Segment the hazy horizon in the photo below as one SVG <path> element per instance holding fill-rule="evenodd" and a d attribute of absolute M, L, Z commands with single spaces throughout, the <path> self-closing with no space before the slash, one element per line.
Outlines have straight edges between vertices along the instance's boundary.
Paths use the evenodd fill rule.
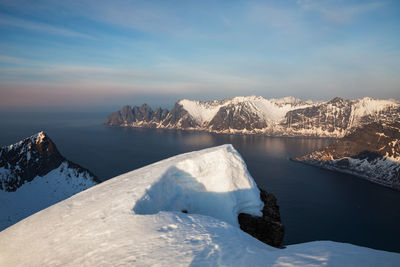
<path fill-rule="evenodd" d="M 269 98 L 292 96 L 303 99 L 328 100 L 337 96 L 349 99 L 365 97 L 400 99 L 400 38 L 398 32 L 400 21 L 400 3 L 394 0 L 380 1 L 317 1 L 309 0 L 287 1 L 151 1 L 52 1 L 48 0 L 38 1 L 18 0 L 0 2 L 0 110 L 112 110 L 127 104 L 136 105 L 147 103 L 151 106 L 171 107 L 178 99 L 186 98 L 202 100 L 221 99 L 237 96 L 257 95 Z"/>
<path fill-rule="evenodd" d="M 107 115 L 111 112 L 118 111 L 125 105 L 138 106 L 145 104 L 149 105 L 152 109 L 161 108 L 172 109 L 176 102 L 183 99 L 197 100 L 202 101 L 219 100 L 230 99 L 237 96 L 252 96 L 250 95 L 236 95 L 229 97 L 217 97 L 213 98 L 201 97 L 191 97 L 187 98 L 181 97 L 179 98 L 172 95 L 167 97 L 165 96 L 142 96 L 130 98 L 111 103 L 88 105 L 82 105 L 76 106 L 72 105 L 52 106 L 26 106 L 4 107 L 0 107 L 0 112 L 4 113 L 3 115 L 7 116 L 14 113 L 17 115 L 22 115 L 28 112 L 35 113 L 32 115 L 49 112 L 56 114 L 59 113 L 94 113 Z M 302 100 L 323 101 L 329 101 L 336 97 L 344 98 L 341 96 L 335 96 L 330 98 L 322 99 L 303 98 L 295 97 Z M 272 97 L 257 95 L 268 99 L 275 98 L 291 97 L 293 96 Z M 387 99 L 393 99 L 400 102 L 400 98 L 384 98 Z M 360 99 L 364 97 L 371 97 L 369 96 L 361 96 L 356 99 Z M 353 100 L 357 98 L 345 98 L 343 99 Z"/>

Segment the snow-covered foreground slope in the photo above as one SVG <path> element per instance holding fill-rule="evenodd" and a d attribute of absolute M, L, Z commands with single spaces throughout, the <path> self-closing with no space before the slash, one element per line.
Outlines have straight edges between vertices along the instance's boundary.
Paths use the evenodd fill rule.
<path fill-rule="evenodd" d="M 3 190 L 0 190 L 0 205 L 1 209 L 0 214 L 0 230 L 1 230 L 19 221 L 24 218 L 49 206 L 84 190 L 98 183 L 92 180 L 87 178 L 87 174 L 76 172 L 72 167 L 71 169 L 66 161 L 58 167 L 42 177 L 38 176 L 34 178 L 32 182 L 27 182 L 14 192 L 7 192 Z"/>
<path fill-rule="evenodd" d="M 275 249 L 261 242 L 240 230 L 237 224 L 237 214 L 242 211 L 259 216 L 262 203 L 259 197 L 259 192 L 241 157 L 231 145 L 217 147 L 180 155 L 119 176 L 89 189 L 42 211 L 22 221 L 0 233 L 0 266 L 151 266 L 289 266 L 397 266 L 400 261 L 400 254 L 392 253 L 332 242 L 314 242 L 290 246 L 285 249 Z"/>
<path fill-rule="evenodd" d="M 12 145 L 0 148 L 0 230 L 9 226 L 32 214 L 52 205 L 92 186 L 97 184 L 99 181 L 91 172 L 68 160 L 59 153 L 55 145 L 51 140 L 44 132 L 41 132 Z"/>

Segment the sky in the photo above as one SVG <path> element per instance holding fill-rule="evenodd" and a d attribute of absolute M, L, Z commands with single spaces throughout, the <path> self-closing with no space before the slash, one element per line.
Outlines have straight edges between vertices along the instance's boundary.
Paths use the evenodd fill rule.
<path fill-rule="evenodd" d="M 180 1 L 72 0 L 68 1 L 46 0 L 0 0 L 0 109 L 15 108 L 67 108 L 117 107 L 127 104 L 140 104 L 144 102 L 154 106 L 169 106 L 179 99 L 186 98 L 204 100 L 221 99 L 242 95 L 258 95 L 270 98 L 293 96 L 303 99 L 327 100 L 336 96 L 351 99 L 367 96 L 378 98 L 400 98 L 400 1 L 394 0 L 371 1 L 337 0 L 221 1 Z"/>

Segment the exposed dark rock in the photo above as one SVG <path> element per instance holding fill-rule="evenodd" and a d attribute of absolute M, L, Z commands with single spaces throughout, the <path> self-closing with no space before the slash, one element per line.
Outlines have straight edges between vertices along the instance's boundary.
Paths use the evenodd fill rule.
<path fill-rule="evenodd" d="M 276 197 L 272 194 L 268 193 L 264 190 L 260 189 L 260 197 L 264 204 L 262 212 L 262 217 L 250 215 L 251 214 L 241 213 L 239 214 L 238 218 L 241 229 L 259 240 L 269 245 L 279 248 L 281 247 L 284 236 L 285 228 L 281 220 L 280 216 L 279 207 L 277 203 Z"/>
<path fill-rule="evenodd" d="M 163 109 L 159 108 L 154 111 L 152 120 L 157 123 L 163 121 L 165 119 L 169 112 L 167 109 Z"/>
<path fill-rule="evenodd" d="M 122 108 L 121 113 L 120 111 L 122 121 L 125 122 L 130 123 L 136 121 L 136 119 L 132 111 L 132 107 L 127 105 Z"/>
<path fill-rule="evenodd" d="M 7 175 L 0 176 L 0 190 L 11 191 L 15 191 L 26 182 L 30 182 L 37 176 L 42 176 L 59 167 L 62 162 L 67 162 L 69 167 L 73 168 L 78 173 L 86 173 L 93 178 L 95 182 L 99 183 L 98 178 L 89 171 L 66 159 L 61 155 L 52 141 L 44 132 L 41 132 L 36 135 L 9 146 L 2 147 L 0 150 L 0 168 L 4 168 L 7 172 Z"/>
<path fill-rule="evenodd" d="M 340 132 L 344 132 L 352 126 L 349 124 L 350 120 L 352 101 L 342 99 L 337 97 L 327 102 L 322 104 L 300 109 L 295 109 L 286 113 L 285 120 L 281 125 L 288 128 L 293 131 L 316 130 L 331 132 L 337 131 Z"/>
<path fill-rule="evenodd" d="M 246 130 L 261 129 L 267 127 L 266 122 L 261 119 L 258 115 L 251 112 L 246 108 L 244 104 L 240 104 L 236 105 L 229 105 L 220 108 L 218 112 L 210 122 L 208 126 L 212 129 L 218 131 L 222 131 L 228 129 L 242 130 Z"/>
<path fill-rule="evenodd" d="M 190 128 L 194 128 L 198 126 L 199 126 L 195 121 L 184 108 L 180 104 L 176 103 L 173 108 L 166 117 L 162 124 L 165 126 L 173 128 L 174 127 L 179 126 L 179 128 L 184 128 L 182 129 Z"/>
<path fill-rule="evenodd" d="M 124 122 L 121 116 L 121 112 L 119 111 L 118 111 L 110 114 L 106 119 L 104 123 L 105 125 L 114 126 L 121 126 L 125 123 Z"/>

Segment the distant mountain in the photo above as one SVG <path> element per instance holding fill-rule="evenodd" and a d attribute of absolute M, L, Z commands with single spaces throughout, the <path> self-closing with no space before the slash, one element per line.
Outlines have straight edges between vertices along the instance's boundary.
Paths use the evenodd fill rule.
<path fill-rule="evenodd" d="M 96 176 L 89 171 L 70 161 L 63 157 L 58 151 L 55 145 L 47 135 L 43 132 L 39 133 L 12 145 L 2 147 L 0 150 L 0 230 L 32 214 L 57 202 L 65 199 L 100 182 Z"/>
<path fill-rule="evenodd" d="M 400 121 L 392 123 L 373 123 L 363 126 L 352 133 L 324 148 L 307 155 L 295 158 L 294 160 L 321 167 L 337 171 L 353 174 L 364 178 L 376 183 L 396 189 L 400 191 Z"/>
<path fill-rule="evenodd" d="M 395 100 L 378 100 L 366 97 L 358 100 L 345 100 L 338 97 L 326 102 L 320 102 L 306 101 L 290 97 L 278 99 L 266 99 L 262 97 L 250 96 L 246 97 L 237 97 L 220 101 L 216 100 L 205 102 L 184 99 L 177 102 L 171 111 L 160 108 L 153 111 L 147 104 L 138 107 L 124 106 L 121 110 L 108 115 L 104 125 L 115 126 L 196 130 L 221 133 L 258 134 L 263 134 L 273 136 L 302 136 L 325 137 L 342 137 L 360 126 L 376 121 L 386 121 L 390 122 L 400 119 L 400 103 Z"/>

